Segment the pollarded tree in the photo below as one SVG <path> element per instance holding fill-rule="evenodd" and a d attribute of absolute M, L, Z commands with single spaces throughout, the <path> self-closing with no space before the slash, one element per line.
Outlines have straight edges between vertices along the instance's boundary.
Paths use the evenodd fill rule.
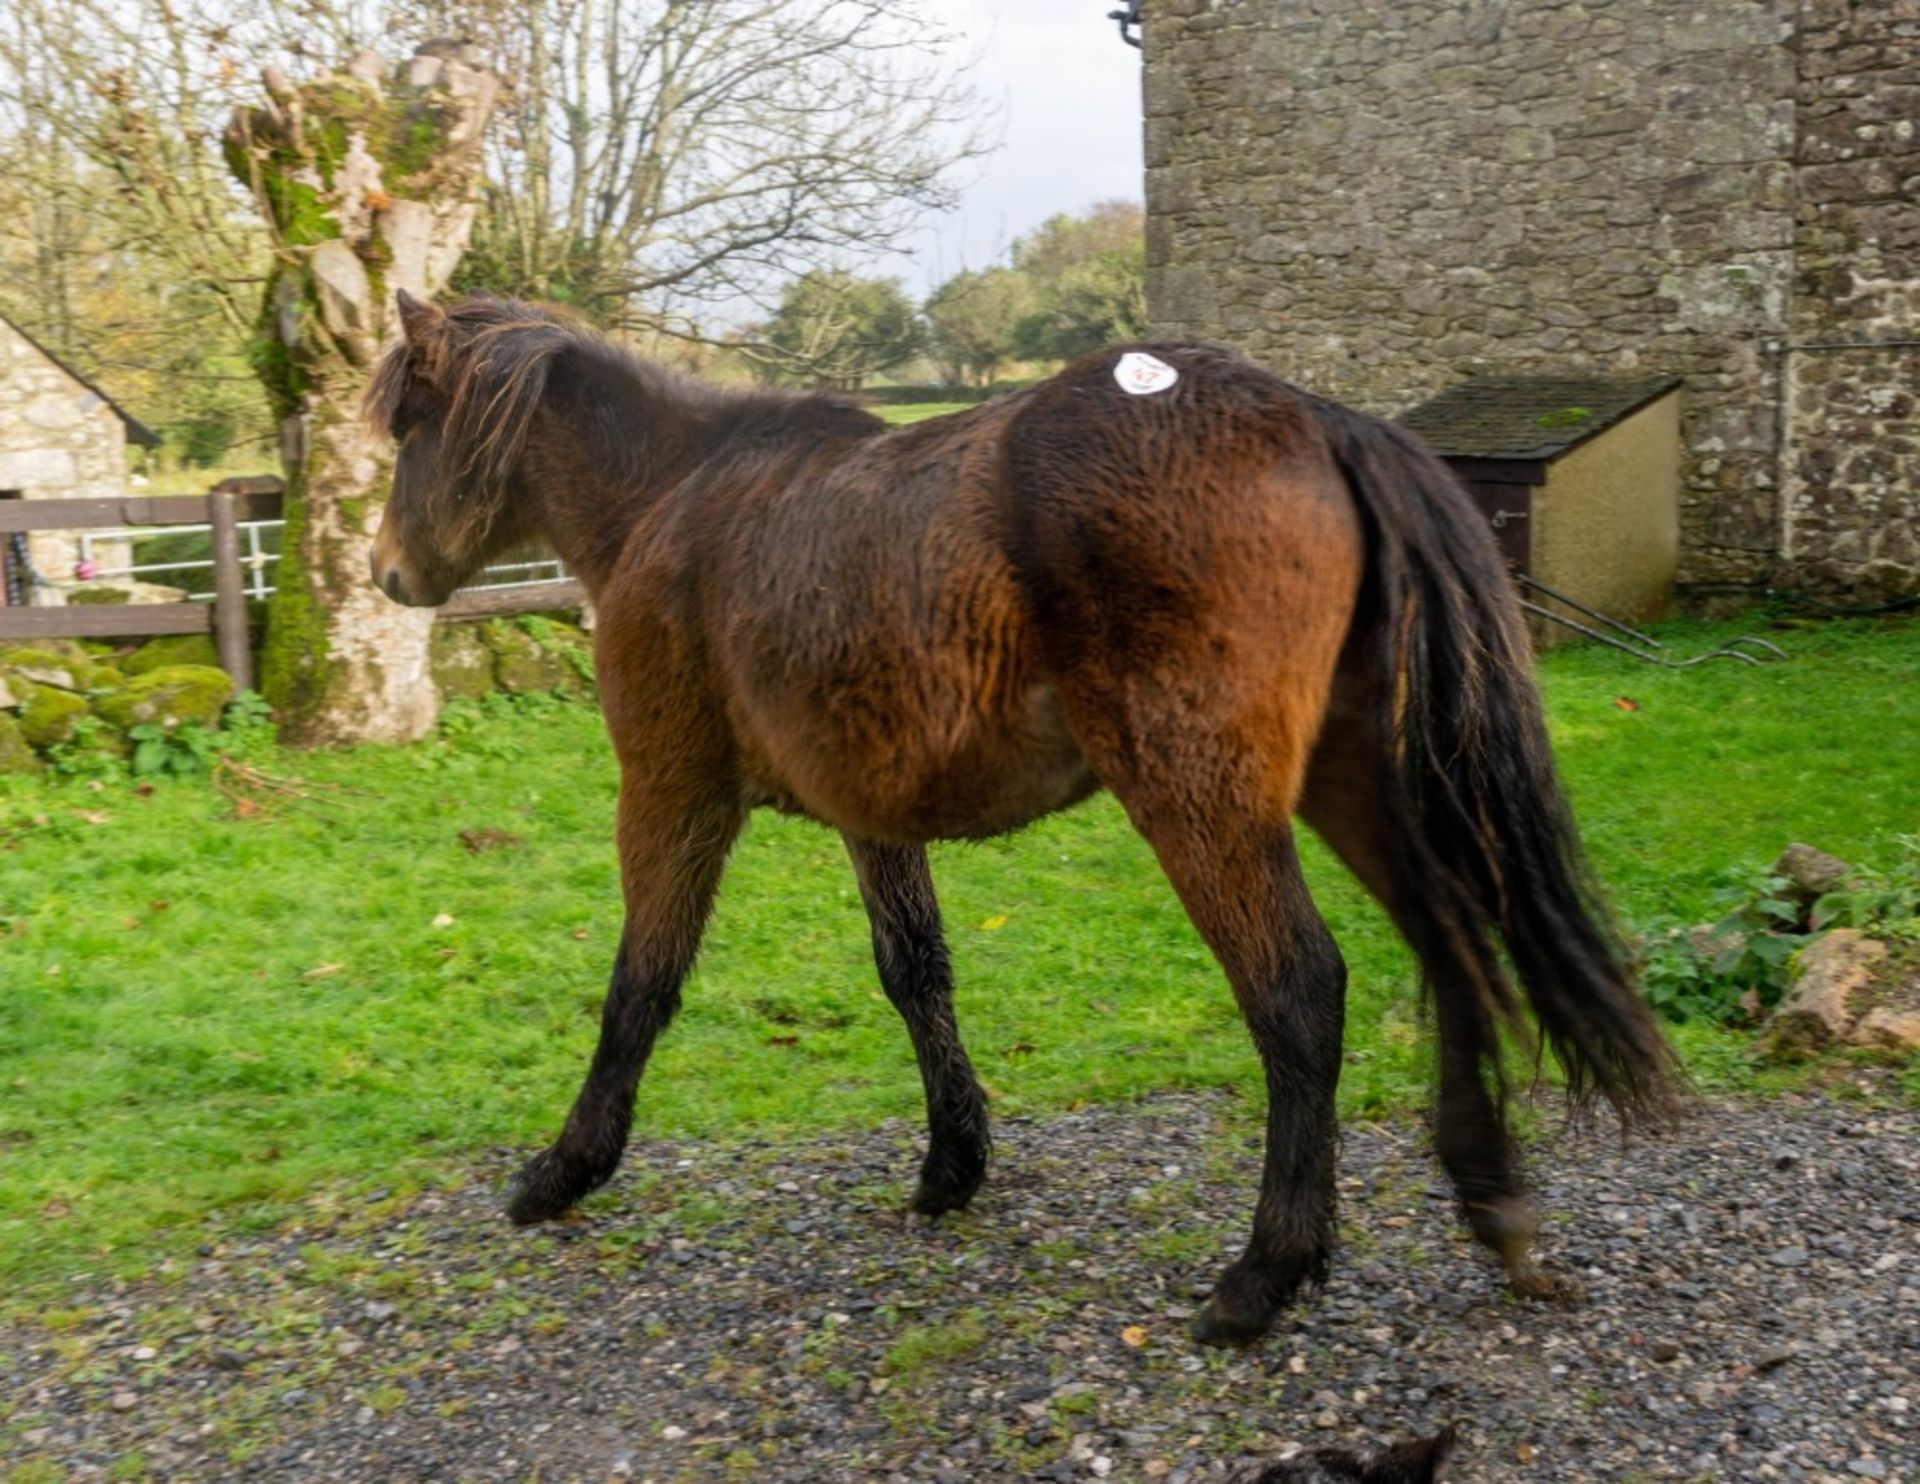
<path fill-rule="evenodd" d="M 285 552 L 270 620 L 261 680 L 288 739 L 308 746 L 415 739 L 433 726 L 438 700 L 427 666 L 432 611 L 393 605 L 369 583 L 370 548 L 392 467 L 386 437 L 365 427 L 358 410 L 371 366 L 396 333 L 394 291 L 430 297 L 446 287 L 468 244 L 479 194 L 483 135 L 498 91 L 495 76 L 459 43 L 426 43 L 404 64 L 390 70 L 372 52 L 359 52 L 344 68 L 298 86 L 269 67 L 264 106 L 236 110 L 225 138 L 228 167 L 251 194 L 270 231 L 274 256 L 255 340 L 256 364 L 278 417 L 287 476 Z"/>

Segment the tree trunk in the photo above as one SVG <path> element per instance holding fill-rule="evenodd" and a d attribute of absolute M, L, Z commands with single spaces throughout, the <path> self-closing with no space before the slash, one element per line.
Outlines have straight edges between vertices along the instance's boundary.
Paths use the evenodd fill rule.
<path fill-rule="evenodd" d="M 276 710 L 283 739 L 307 747 L 414 740 L 432 728 L 439 700 L 427 666 L 432 613 L 391 604 L 369 582 L 370 548 L 392 472 L 388 440 L 361 423 L 360 403 L 371 368 L 398 330 L 394 290 L 431 298 L 443 290 L 468 246 L 480 182 L 480 143 L 498 85 L 457 43 L 429 43 L 390 75 L 372 53 L 359 53 L 342 70 L 297 87 L 269 68 L 265 107 L 237 111 L 226 135 L 228 165 L 251 192 L 275 239 L 274 263 L 254 344 L 255 363 L 281 422 L 281 452 L 287 475 L 286 532 L 262 669 L 262 690 Z"/>

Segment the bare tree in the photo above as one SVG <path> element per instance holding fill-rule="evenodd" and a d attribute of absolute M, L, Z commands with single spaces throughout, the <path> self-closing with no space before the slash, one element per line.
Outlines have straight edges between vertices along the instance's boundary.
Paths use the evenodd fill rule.
<path fill-rule="evenodd" d="M 926 211 L 952 205 L 954 168 L 980 153 L 979 105 L 954 57 L 959 38 L 938 20 L 931 0 L 501 0 L 477 18 L 512 83 L 502 125 L 494 136 L 486 204 L 464 278 L 479 287 L 572 303 L 605 325 L 693 330 L 702 319 L 768 303 L 775 287 L 811 269 L 843 265 L 897 247 Z"/>

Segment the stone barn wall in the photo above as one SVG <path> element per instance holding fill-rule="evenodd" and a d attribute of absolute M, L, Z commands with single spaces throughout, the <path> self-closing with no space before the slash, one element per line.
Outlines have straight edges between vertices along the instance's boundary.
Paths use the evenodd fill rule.
<path fill-rule="evenodd" d="M 125 426 L 114 406 L 0 319 L 0 493 L 14 493 L 26 498 L 117 498 L 126 494 Z M 35 568 L 55 587 L 35 594 L 36 605 L 60 605 L 72 583 L 79 542 L 69 533 L 35 533 L 28 545 Z M 110 555 L 123 562 L 127 555 L 117 547 Z"/>
<path fill-rule="evenodd" d="M 1850 586 L 1871 597 L 1913 590 L 1920 568 L 1920 179 L 1920 0 L 1819 0 L 1806 6 L 1801 33 L 1796 192 L 1796 275 L 1791 306 L 1787 417 L 1785 559 L 1803 580 L 1827 586 Z"/>
<path fill-rule="evenodd" d="M 1913 350 L 1884 343 L 1915 336 L 1920 0 L 1150 0 L 1145 28 L 1149 303 L 1156 334 L 1224 339 L 1314 389 L 1390 414 L 1468 375 L 1517 372 L 1676 373 L 1687 379 L 1681 581 L 1698 586 L 1776 582 L 1869 592 L 1920 586 L 1915 540 Z M 1870 338 L 1873 348 L 1811 348 Z"/>

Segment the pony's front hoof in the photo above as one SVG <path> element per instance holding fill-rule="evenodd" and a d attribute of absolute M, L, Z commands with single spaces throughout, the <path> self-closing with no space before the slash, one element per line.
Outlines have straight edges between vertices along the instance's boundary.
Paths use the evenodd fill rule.
<path fill-rule="evenodd" d="M 570 1177 L 549 1151 L 545 1151 L 526 1162 L 509 1183 L 505 1211 L 514 1224 L 524 1226 L 555 1219 L 565 1214 L 592 1185 Z"/>
<path fill-rule="evenodd" d="M 983 1152 L 952 1156 L 937 1149 L 929 1155 L 923 1166 L 917 1187 L 909 1204 L 912 1211 L 923 1216 L 934 1217 L 966 1208 L 983 1183 L 986 1170 L 986 1156 Z"/>
<path fill-rule="evenodd" d="M 930 1184 L 923 1180 L 917 1187 L 909 1203 L 909 1209 L 916 1214 L 930 1218 L 935 1218 L 966 1207 L 975 1192 L 971 1189 L 955 1189 L 946 1186 Z"/>

